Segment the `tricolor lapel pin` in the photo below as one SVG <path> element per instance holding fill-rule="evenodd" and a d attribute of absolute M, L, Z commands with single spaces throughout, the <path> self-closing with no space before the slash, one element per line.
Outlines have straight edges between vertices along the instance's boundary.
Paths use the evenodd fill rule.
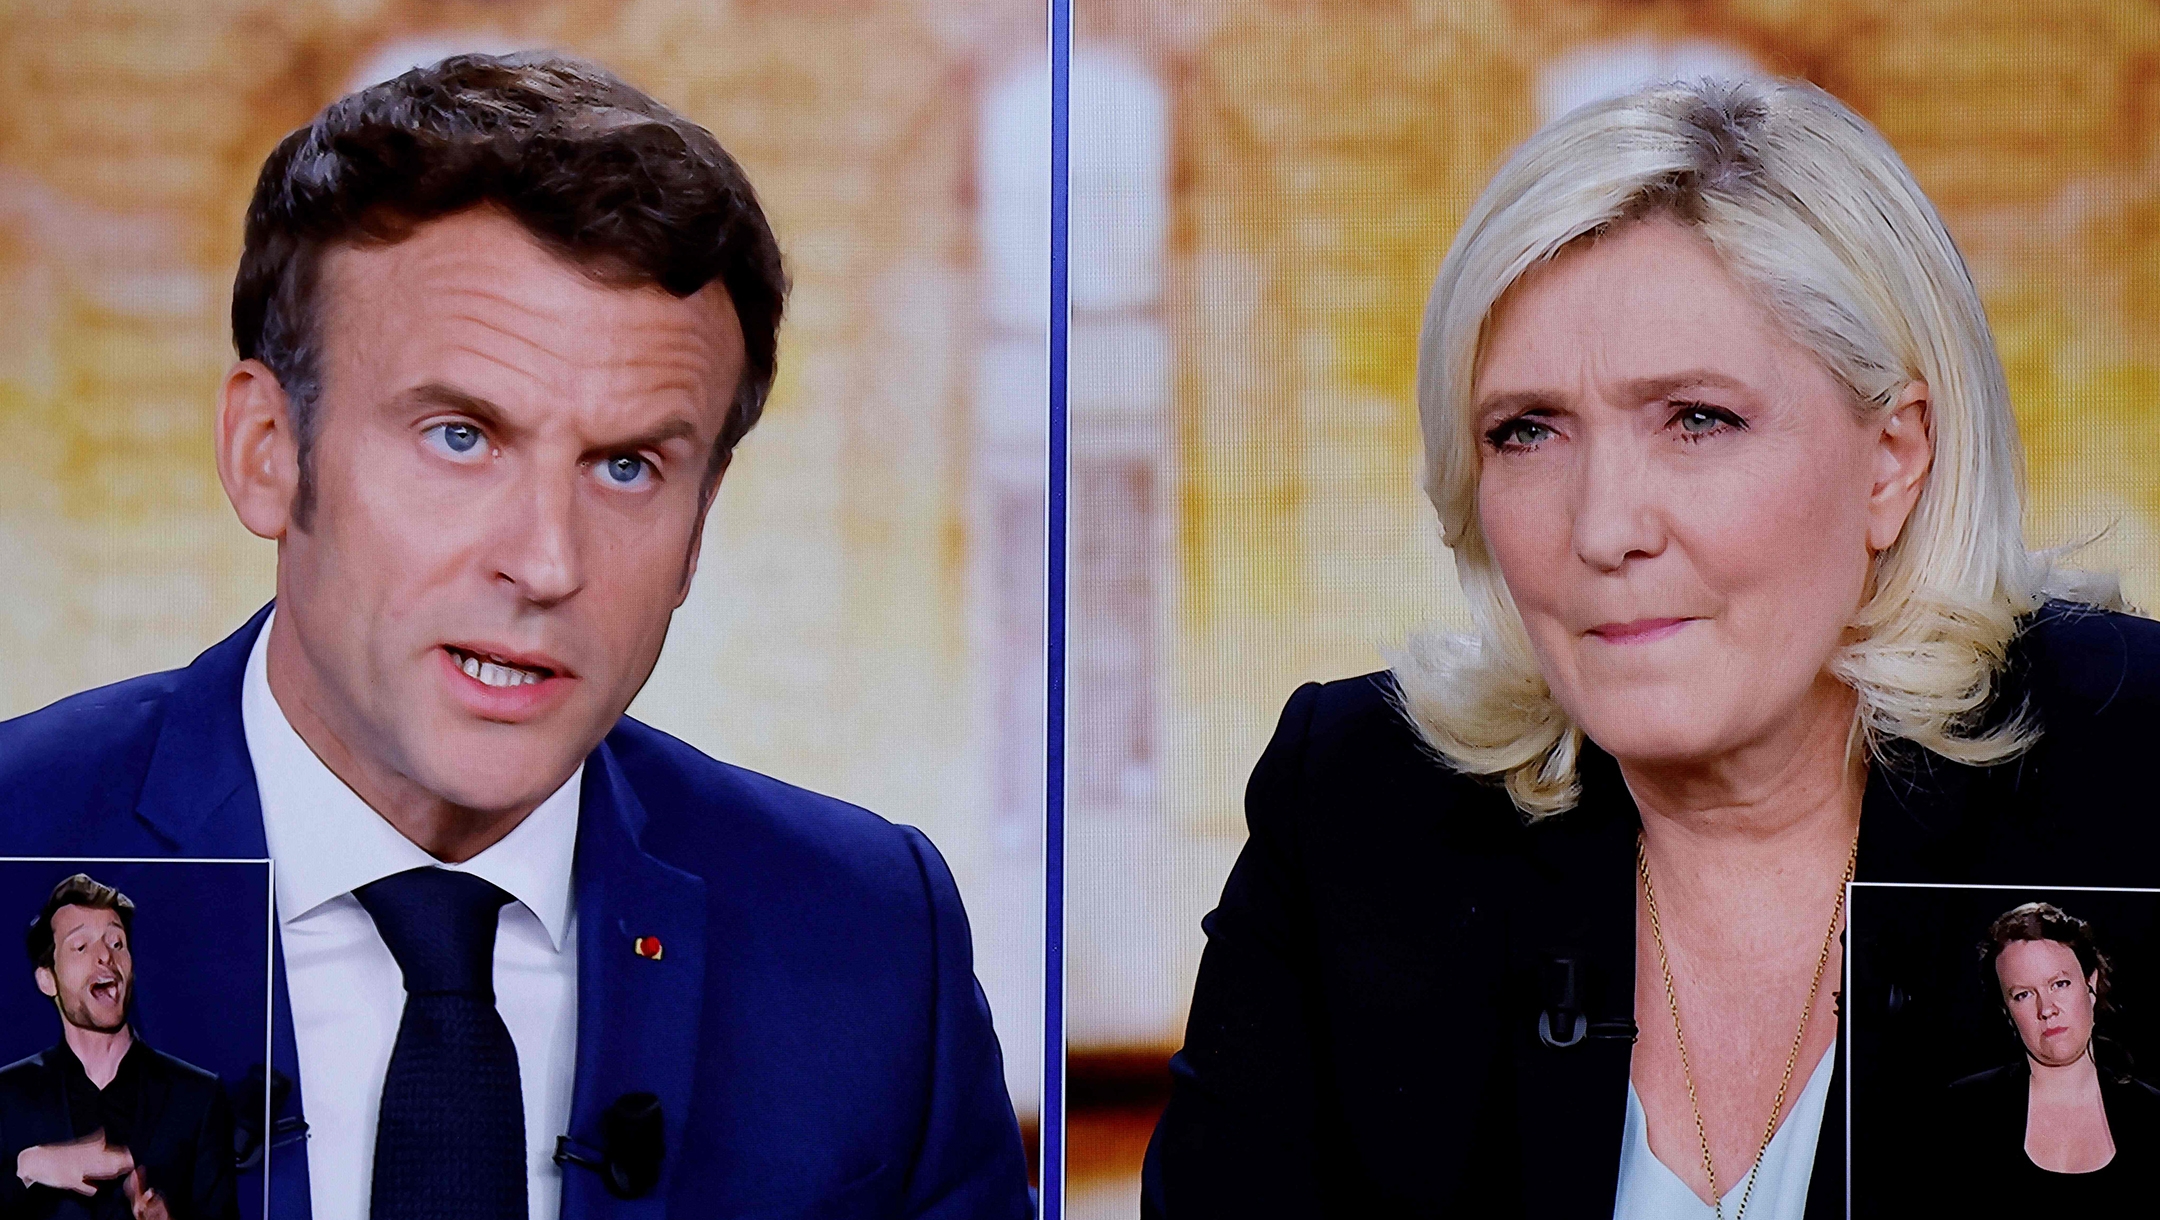
<path fill-rule="evenodd" d="M 645 936 L 634 939 L 633 949 L 637 956 L 657 961 L 663 957 L 663 947 L 659 938 L 651 936 Z"/>

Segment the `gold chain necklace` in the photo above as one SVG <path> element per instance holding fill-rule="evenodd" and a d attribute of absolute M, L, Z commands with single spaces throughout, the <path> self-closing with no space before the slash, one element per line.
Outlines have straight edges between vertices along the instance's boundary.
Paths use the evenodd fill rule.
<path fill-rule="evenodd" d="M 1802 1046 L 1842 913 L 1847 890 L 1855 875 L 1859 834 L 1856 828 L 1842 879 L 1811 982 L 1810 989 L 1764 1132 L 1746 1179 L 1746 1183 L 1734 1220 L 1743 1220 L 1761 1164 L 1774 1134 Z M 1648 864 L 1646 841 L 1638 835 L 1638 865 L 1685 1083 L 1697 1132 L 1703 1168 L 1711 1190 L 1714 1216 L 1723 1220 L 1722 1202 L 1682 1030 L 1677 996 L 1663 938 Z"/>

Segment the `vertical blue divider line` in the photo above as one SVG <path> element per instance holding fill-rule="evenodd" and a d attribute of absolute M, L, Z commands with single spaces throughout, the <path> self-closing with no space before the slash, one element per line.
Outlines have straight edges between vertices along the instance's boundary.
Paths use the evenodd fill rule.
<path fill-rule="evenodd" d="M 1061 1220 L 1064 1213 L 1065 1139 L 1065 841 L 1068 447 L 1067 362 L 1069 322 L 1071 0 L 1049 0 L 1050 68 L 1050 187 L 1048 409 L 1049 414 L 1046 581 L 1046 719 L 1044 877 L 1044 1063 L 1040 1126 L 1041 1220 Z"/>

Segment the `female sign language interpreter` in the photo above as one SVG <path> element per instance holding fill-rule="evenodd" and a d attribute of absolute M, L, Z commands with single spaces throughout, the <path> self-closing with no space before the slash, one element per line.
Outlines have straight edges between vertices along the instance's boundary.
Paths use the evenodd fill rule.
<path fill-rule="evenodd" d="M 2110 1009 L 2112 965 L 2099 948 L 2091 924 L 2049 903 L 2031 901 L 2006 911 L 1991 924 L 1980 946 L 1981 973 L 1998 997 L 2022 1052 L 2012 1064 L 1966 1077 L 1951 1086 L 1944 1125 L 1943 1181 L 1960 1184 L 1965 1194 L 1951 1204 L 1963 1214 L 2099 1209 L 2095 1214 L 2131 1214 L 2133 1206 L 2149 1210 L 2160 1195 L 2160 1167 L 2153 1156 L 2160 1139 L 2160 1091 L 2130 1075 L 2124 1055 L 2096 1032 L 2099 1017 Z"/>
<path fill-rule="evenodd" d="M 1840 102 L 1804 83 L 1706 83 L 1657 87 L 1570 113 L 1520 147 L 1475 202 L 1436 279 L 1421 340 L 1418 392 L 1430 493 L 1473 611 L 1474 634 L 1413 641 L 1390 672 L 1298 690 L 1248 787 L 1250 837 L 1212 915 L 1174 1093 L 1150 1148 L 1143 1209 L 1156 1216 L 1844 1217 L 1839 959 L 1847 879 L 2149 885 L 2160 873 L 2146 772 L 2160 683 L 2160 626 L 2110 610 L 2113 587 L 2058 571 L 2021 537 L 2020 450 L 2005 380 L 1974 283 L 1936 212 L 1884 138 Z"/>

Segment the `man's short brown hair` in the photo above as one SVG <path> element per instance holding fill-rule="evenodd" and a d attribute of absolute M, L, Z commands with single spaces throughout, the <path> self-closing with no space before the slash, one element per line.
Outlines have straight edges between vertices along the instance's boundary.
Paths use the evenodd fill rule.
<path fill-rule="evenodd" d="M 59 909 L 68 906 L 113 910 L 117 913 L 124 932 L 131 934 L 134 905 L 127 896 L 115 888 L 96 881 L 86 874 L 78 873 L 63 880 L 55 887 L 38 916 L 30 925 L 26 938 L 26 948 L 35 967 L 50 969 L 55 965 L 55 940 L 52 928 L 52 919 Z"/>
<path fill-rule="evenodd" d="M 321 313 L 317 292 L 323 255 L 335 247 L 395 244 L 426 222 L 479 206 L 499 207 L 547 247 L 604 283 L 658 287 L 684 298 L 717 280 L 728 294 L 742 330 L 747 361 L 705 476 L 708 493 L 732 448 L 757 421 L 775 375 L 777 335 L 788 287 L 779 249 L 745 173 L 711 133 L 597 66 L 551 54 L 457 55 L 340 98 L 280 143 L 263 165 L 246 218 L 243 252 L 232 298 L 232 333 L 239 358 L 260 360 L 277 377 L 290 403 L 301 459 L 295 518 L 305 526 L 312 504 L 311 449 L 319 428 Z"/>

